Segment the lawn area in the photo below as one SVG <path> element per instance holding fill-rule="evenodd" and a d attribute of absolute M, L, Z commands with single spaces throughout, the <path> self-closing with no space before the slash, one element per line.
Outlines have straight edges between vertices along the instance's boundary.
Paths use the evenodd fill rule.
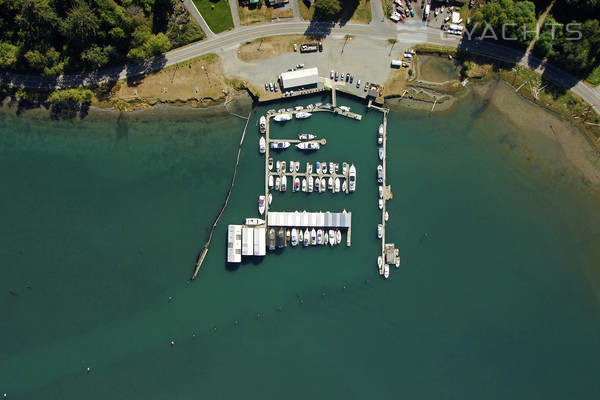
<path fill-rule="evenodd" d="M 234 27 L 228 0 L 219 0 L 215 1 L 207 0 L 192 0 L 201 14 L 206 21 L 210 28 L 215 33 L 222 32 L 233 28 Z"/>
<path fill-rule="evenodd" d="M 315 40 L 303 35 L 282 35 L 280 36 L 273 36 L 261 38 L 246 42 L 239 48 L 238 57 L 241 60 L 245 62 L 254 62 L 271 58 L 284 53 L 293 52 L 293 44 L 295 43 L 299 46 L 304 43 L 314 42 Z"/>
<path fill-rule="evenodd" d="M 355 9 L 343 9 L 339 19 L 342 21 L 346 21 L 356 23 L 362 23 L 369 24 L 372 18 L 370 0 L 356 0 L 358 4 Z M 304 20 L 308 21 L 312 20 L 314 12 L 314 7 L 309 7 L 310 3 L 306 2 L 303 0 L 298 0 L 299 8 L 301 16 Z"/>
<path fill-rule="evenodd" d="M 585 80 L 589 83 L 594 86 L 596 86 L 600 85 L 600 65 L 598 65 L 587 77 Z"/>
<path fill-rule="evenodd" d="M 283 10 L 277 8 L 267 7 L 265 4 L 260 7 L 243 7 L 238 5 L 238 12 L 240 19 L 240 23 L 243 25 L 248 25 L 260 23 L 278 22 L 280 17 L 283 20 L 293 18 L 293 10 L 290 8 Z"/>

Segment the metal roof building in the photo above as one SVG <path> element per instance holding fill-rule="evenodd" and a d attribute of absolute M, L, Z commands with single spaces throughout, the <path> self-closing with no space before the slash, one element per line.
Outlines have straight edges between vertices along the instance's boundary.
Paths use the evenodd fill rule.
<path fill-rule="evenodd" d="M 269 212 L 267 222 L 269 226 L 294 227 L 313 227 L 336 228 L 351 228 L 351 212 L 346 212 L 345 209 L 342 213 L 322 212 L 297 212 Z"/>
<path fill-rule="evenodd" d="M 316 85 L 319 80 L 318 69 L 315 67 L 312 68 L 302 69 L 294 71 L 283 72 L 280 77 L 282 86 L 286 90 L 292 88 L 309 86 Z"/>
<path fill-rule="evenodd" d="M 254 234 L 253 243 L 254 241 L 254 256 L 262 256 L 266 255 L 266 228 L 262 227 L 253 228 Z"/>
<path fill-rule="evenodd" d="M 242 225 L 228 225 L 228 233 L 227 256 L 227 262 L 234 263 L 241 263 L 242 232 Z"/>

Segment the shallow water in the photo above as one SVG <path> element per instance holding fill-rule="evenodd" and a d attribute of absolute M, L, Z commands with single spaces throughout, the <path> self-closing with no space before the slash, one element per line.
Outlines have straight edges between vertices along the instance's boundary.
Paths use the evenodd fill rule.
<path fill-rule="evenodd" d="M 491 107 L 481 108 L 479 98 L 467 99 L 450 113 L 394 112 L 390 113 L 388 181 L 393 189 L 387 237 L 401 249 L 402 265 L 386 282 L 377 277 L 376 203 L 375 167 L 378 161 L 375 133 L 382 116 L 343 96 L 338 101 L 365 115 L 361 123 L 323 113 L 273 128 L 273 136 L 290 137 L 303 130 L 327 137 L 328 144 L 311 157 L 290 149 L 279 156 L 286 160 L 354 161 L 358 170 L 358 191 L 352 195 L 286 193 L 274 195 L 272 210 L 349 210 L 353 212 L 352 247 L 290 249 L 229 269 L 224 262 L 226 225 L 256 214 L 256 200 L 263 187 L 263 160 L 257 152 L 256 120 L 266 108 L 255 109 L 242 155 L 237 184 L 197 281 L 187 283 L 195 259 L 228 186 L 243 121 L 229 117 L 176 118 L 62 122 L 0 116 L 0 173 L 3 184 L 0 208 L 0 390 L 13 398 L 222 398 L 364 398 L 374 396 L 420 398 L 565 398 L 595 398 L 600 394 L 597 372 L 600 349 L 600 293 L 594 277 L 600 257 L 596 244 L 600 229 L 597 201 L 564 160 L 535 157 L 512 126 Z"/>
<path fill-rule="evenodd" d="M 436 82 L 440 83 L 459 79 L 460 75 L 460 68 L 456 64 L 456 62 L 445 57 L 421 55 L 418 59 L 419 67 L 419 79 L 431 82 Z"/>

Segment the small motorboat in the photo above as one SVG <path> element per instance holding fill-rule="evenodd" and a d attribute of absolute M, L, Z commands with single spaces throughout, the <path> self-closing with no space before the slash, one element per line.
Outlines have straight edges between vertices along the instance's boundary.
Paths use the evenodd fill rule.
<path fill-rule="evenodd" d="M 296 106 L 293 108 L 297 111 L 300 111 L 304 109 L 304 107 L 302 106 Z"/>
<path fill-rule="evenodd" d="M 293 172 L 295 167 L 295 161 L 290 161 L 289 164 L 289 172 Z"/>
<path fill-rule="evenodd" d="M 269 175 L 268 182 L 268 188 L 270 189 L 274 188 L 273 187 L 274 182 L 273 175 Z"/>
<path fill-rule="evenodd" d="M 387 211 L 386 211 L 384 215 L 384 218 L 386 222 L 388 221 L 389 217 L 389 215 Z"/>
<path fill-rule="evenodd" d="M 297 232 L 296 228 L 293 228 L 291 232 L 291 243 L 292 247 L 295 247 L 297 245 L 298 241 Z"/>
<path fill-rule="evenodd" d="M 346 176 L 348 169 L 348 164 L 347 162 L 343 162 L 342 173 L 345 177 Z"/>
<path fill-rule="evenodd" d="M 333 187 L 334 182 L 332 177 L 330 176 L 328 180 L 328 184 L 327 188 L 333 192 L 334 186 Z"/>
<path fill-rule="evenodd" d="M 282 177 L 281 184 L 281 191 L 287 191 L 287 177 L 285 175 Z"/>
<path fill-rule="evenodd" d="M 380 199 L 383 198 L 383 186 L 379 185 L 381 186 L 378 186 L 378 194 Z"/>
<path fill-rule="evenodd" d="M 275 190 L 280 190 L 280 188 L 281 180 L 279 176 L 278 177 L 277 176 L 275 180 L 275 184 L 274 186 Z"/>
<path fill-rule="evenodd" d="M 377 263 L 379 268 L 381 269 L 383 264 L 383 261 L 382 256 L 378 256 L 377 259 Z"/>
<path fill-rule="evenodd" d="M 383 168 L 381 164 L 377 166 L 377 179 L 378 183 L 383 183 Z"/>
<path fill-rule="evenodd" d="M 297 176 L 294 180 L 294 184 L 293 191 L 296 192 L 300 190 L 300 181 L 298 177 Z"/>
<path fill-rule="evenodd" d="M 306 178 L 303 178 L 302 183 L 302 192 L 306 192 L 307 190 L 307 182 Z"/>
<path fill-rule="evenodd" d="M 306 172 L 310 174 L 311 172 L 312 174 L 312 167 L 313 169 L 312 163 L 307 162 L 306 165 Z"/>
<path fill-rule="evenodd" d="M 269 171 L 272 171 L 273 167 L 273 160 L 271 156 L 268 160 L 268 167 Z"/>
<path fill-rule="evenodd" d="M 315 151 L 320 149 L 320 143 L 319 143 L 315 141 L 304 141 L 306 142 L 297 143 L 296 146 L 298 149 L 306 151 Z"/>
<path fill-rule="evenodd" d="M 310 241 L 310 233 L 308 229 L 307 229 L 304 231 L 303 244 L 305 247 L 309 245 Z"/>
<path fill-rule="evenodd" d="M 378 206 L 381 211 L 383 208 L 383 201 L 384 200 L 380 199 L 378 201 Z"/>
<path fill-rule="evenodd" d="M 303 233 L 302 229 L 298 229 L 298 244 L 303 243 Z"/>
<path fill-rule="evenodd" d="M 347 188 L 347 182 L 345 178 L 342 183 L 342 192 L 346 192 Z"/>
<path fill-rule="evenodd" d="M 339 177 L 336 177 L 334 183 L 334 192 L 336 193 L 340 192 L 340 188 L 341 186 Z"/>
<path fill-rule="evenodd" d="M 329 244 L 330 246 L 334 246 L 336 243 L 336 235 L 335 231 L 331 229 L 328 233 Z"/>
<path fill-rule="evenodd" d="M 261 116 L 259 120 L 259 132 L 262 134 L 266 132 L 266 120 L 265 116 Z"/>
<path fill-rule="evenodd" d="M 342 235 L 340 230 L 338 228 L 336 231 L 336 244 L 340 244 L 342 239 Z"/>
<path fill-rule="evenodd" d="M 300 133 L 302 134 L 298 134 L 299 141 L 300 140 L 305 141 L 312 140 L 316 138 L 316 135 L 309 133 Z"/>
<path fill-rule="evenodd" d="M 259 152 L 262 154 L 264 154 L 266 150 L 266 141 L 264 136 L 261 136 L 259 140 Z"/>
<path fill-rule="evenodd" d="M 293 118 L 292 114 L 288 113 L 281 113 L 272 118 L 278 122 L 282 122 L 291 120 Z"/>
<path fill-rule="evenodd" d="M 327 231 L 325 229 L 324 231 L 324 238 L 323 245 L 327 245 L 329 240 L 329 235 Z"/>
<path fill-rule="evenodd" d="M 274 150 L 280 150 L 287 149 L 289 146 L 290 148 L 290 143 L 286 141 L 283 141 L 280 140 L 276 141 L 271 141 L 270 144 L 270 148 Z"/>
<path fill-rule="evenodd" d="M 389 266 L 390 265 L 386 264 L 384 266 L 384 278 L 387 279 L 389 278 Z"/>
<path fill-rule="evenodd" d="M 303 112 L 305 111 L 296 113 L 296 118 L 299 119 L 304 119 L 308 118 L 312 116 L 312 114 L 308 112 Z"/>
<path fill-rule="evenodd" d="M 322 177 L 321 180 L 321 192 L 325 192 L 327 189 L 327 182 L 325 177 Z"/>
<path fill-rule="evenodd" d="M 383 124 L 380 124 L 378 131 L 378 135 L 383 135 L 384 131 L 384 127 Z"/>
<path fill-rule="evenodd" d="M 339 163 L 335 163 L 334 165 L 335 173 L 337 174 L 339 170 Z"/>
<path fill-rule="evenodd" d="M 265 210 L 265 197 L 264 195 L 260 195 L 259 197 L 258 204 L 258 210 L 260 215 L 263 215 Z"/>
<path fill-rule="evenodd" d="M 322 162 L 324 163 L 321 163 L 322 171 L 323 174 L 326 174 L 327 172 L 327 166 L 326 162 Z"/>
<path fill-rule="evenodd" d="M 382 237 L 383 230 L 383 226 L 382 224 L 378 224 L 377 229 L 377 236 L 380 240 Z"/>
<path fill-rule="evenodd" d="M 261 225 L 265 223 L 265 220 L 258 218 L 246 218 L 245 223 L 245 225 L 250 226 L 254 226 Z"/>
<path fill-rule="evenodd" d="M 278 160 L 275 165 L 276 167 L 276 172 L 279 172 L 281 167 L 281 162 Z"/>
<path fill-rule="evenodd" d="M 335 164 L 333 162 L 329 162 L 329 169 L 330 173 L 332 173 L 333 174 L 335 170 Z"/>
<path fill-rule="evenodd" d="M 382 160 L 383 160 L 384 150 L 383 152 L 383 147 L 379 147 L 379 159 Z"/>
<path fill-rule="evenodd" d="M 269 193 L 268 196 L 268 202 L 269 206 L 271 205 L 272 201 L 272 193 Z"/>
<path fill-rule="evenodd" d="M 285 237 L 286 243 L 291 241 L 291 231 L 290 229 L 286 229 L 286 235 Z"/>
<path fill-rule="evenodd" d="M 308 192 L 311 193 L 313 192 L 314 188 L 314 178 L 311 176 L 309 176 L 308 181 Z"/>
<path fill-rule="evenodd" d="M 351 108 L 347 106 L 340 106 L 339 109 L 346 112 L 350 112 Z"/>
<path fill-rule="evenodd" d="M 321 191 L 320 184 L 320 179 L 317 177 L 315 180 L 315 190 L 316 192 L 320 192 Z M 312 176 L 311 177 L 312 179 Z"/>
<path fill-rule="evenodd" d="M 321 172 L 321 163 L 318 161 L 316 161 L 316 172 L 319 173 Z"/>
<path fill-rule="evenodd" d="M 294 170 L 295 172 L 299 172 L 300 164 L 299 160 L 298 162 L 297 160 L 294 165 Z"/>
<path fill-rule="evenodd" d="M 398 268 L 400 267 L 400 263 L 401 261 L 399 256 L 397 256 L 395 261 L 395 265 L 397 269 Z"/>
<path fill-rule="evenodd" d="M 285 173 L 286 171 L 286 161 L 281 161 L 281 171 Z"/>
<path fill-rule="evenodd" d="M 311 245 L 316 245 L 317 243 L 317 239 L 316 237 L 317 233 L 315 229 L 313 228 L 311 232 Z"/>
<path fill-rule="evenodd" d="M 323 233 L 321 229 L 318 229 L 317 232 L 316 241 L 317 245 L 322 245 L 323 243 Z"/>

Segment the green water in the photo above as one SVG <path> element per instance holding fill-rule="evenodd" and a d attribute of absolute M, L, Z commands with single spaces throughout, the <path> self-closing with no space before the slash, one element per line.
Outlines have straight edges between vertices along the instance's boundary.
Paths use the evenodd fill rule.
<path fill-rule="evenodd" d="M 598 284 L 600 217 L 597 200 L 564 160 L 530 156 L 516 131 L 491 108 L 482 108 L 478 99 L 468 99 L 448 114 L 393 111 L 390 115 L 388 179 L 393 191 L 387 235 L 401 250 L 402 264 L 386 282 L 378 278 L 376 226 L 378 216 L 375 171 L 378 160 L 375 133 L 382 116 L 345 97 L 341 101 L 365 115 L 361 123 L 326 114 L 272 128 L 274 137 L 290 137 L 301 130 L 327 137 L 328 144 L 311 157 L 290 149 L 278 156 L 286 160 L 354 161 L 358 170 L 358 191 L 352 195 L 286 193 L 274 195 L 272 210 L 352 210 L 353 218 L 352 247 L 290 249 L 229 269 L 225 263 L 225 226 L 256 215 L 256 200 L 263 187 L 263 160 L 257 153 L 256 120 L 265 107 L 254 110 L 235 188 L 199 278 L 191 284 L 187 281 L 210 224 L 224 197 L 243 123 L 238 118 L 195 114 L 109 118 L 67 122 L 1 115 L 0 136 L 0 391 L 12 399 L 362 398 L 592 398 L 600 394 L 597 374 L 600 357 L 600 292 Z"/>

